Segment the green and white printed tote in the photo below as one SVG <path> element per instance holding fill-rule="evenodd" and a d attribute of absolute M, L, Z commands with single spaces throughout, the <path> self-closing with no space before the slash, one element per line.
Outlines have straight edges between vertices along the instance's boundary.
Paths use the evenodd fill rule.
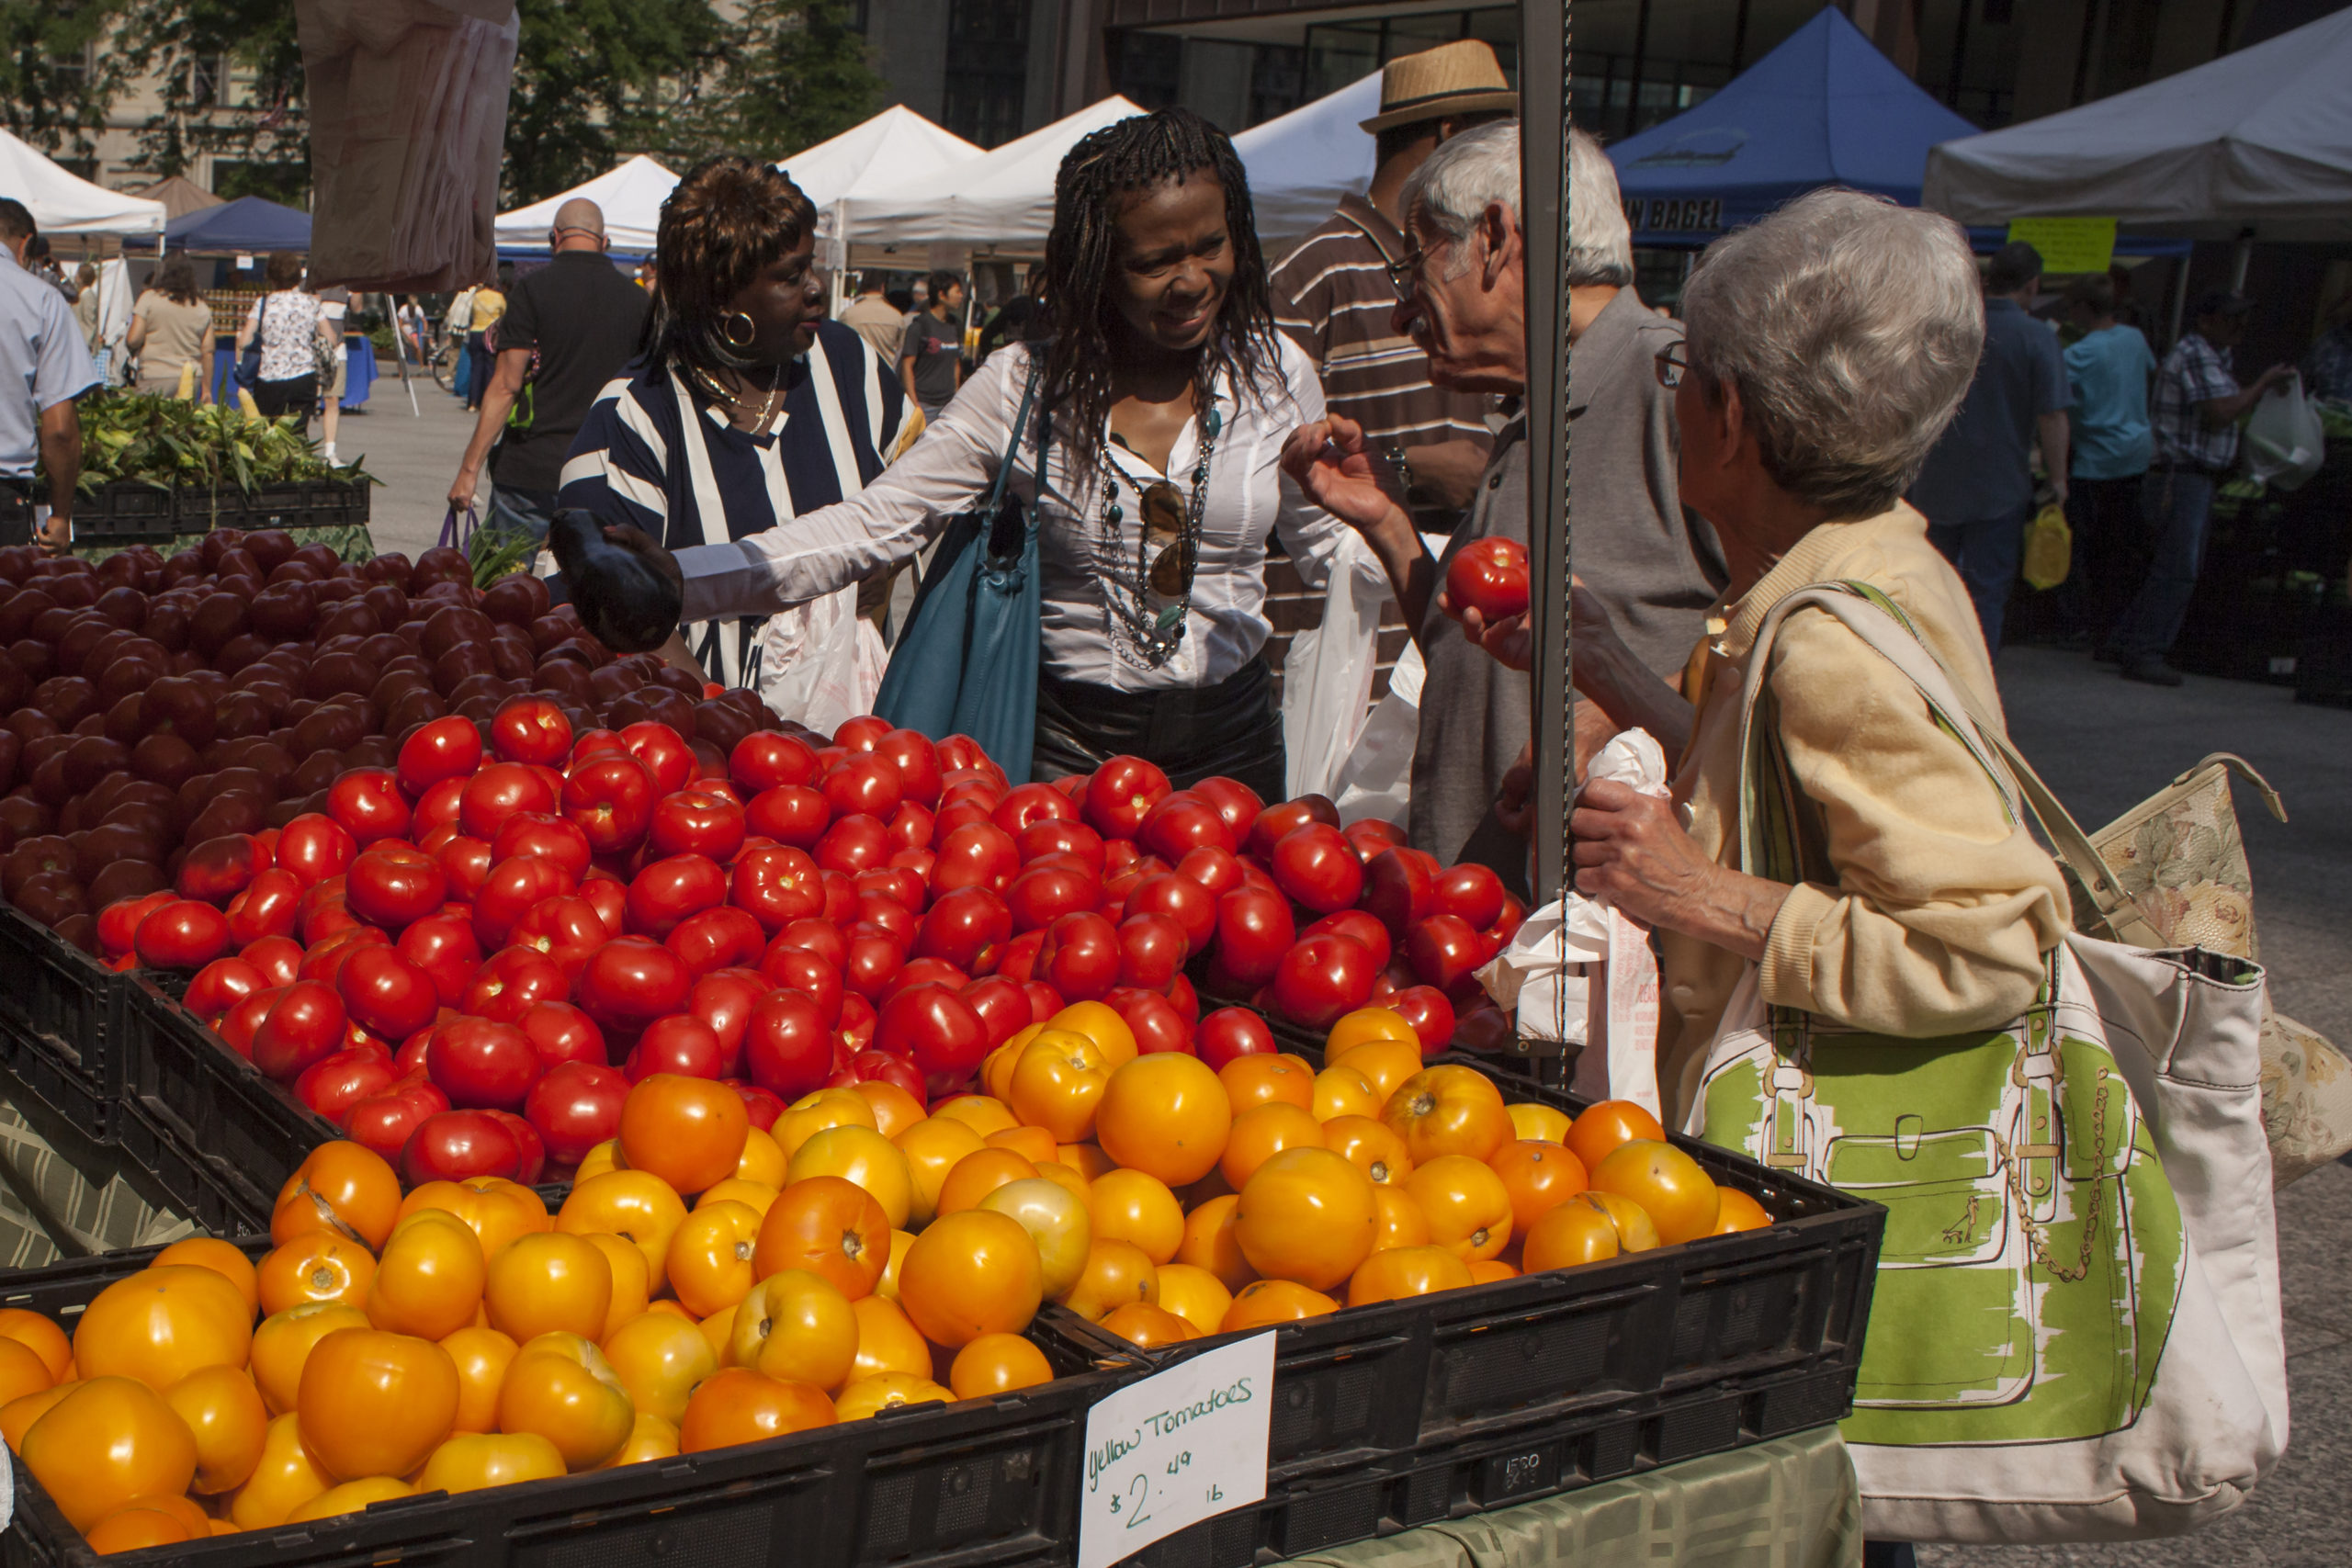
<path fill-rule="evenodd" d="M 2048 981 L 2032 1009 L 1997 1031 L 1913 1040 L 1853 1032 L 1761 1002 L 1752 965 L 1713 1042 L 1686 1131 L 1885 1205 L 1889 1214 L 1853 1413 L 1844 1424 L 1873 1539 L 1974 1542 L 2121 1540 L 2188 1531 L 2235 1506 L 2284 1450 L 2288 1420 L 2268 1152 L 2260 1112 L 2258 1034 L 2264 981 L 2255 964 L 2196 949 L 2160 951 L 2075 932 L 2052 954 Z M 1757 722 L 1772 642 L 1785 615 L 1808 604 L 1835 615 L 1917 685 L 1940 725 L 1970 749 L 2018 820 L 2022 795 L 2108 921 L 2108 934 L 2147 934 L 2084 836 L 1995 727 L 1977 723 L 1948 676 L 1883 596 L 1856 585 L 1815 585 L 1779 604 L 1759 631 L 1743 691 L 1742 867 L 1794 882 L 1807 836 L 1770 724 Z"/>

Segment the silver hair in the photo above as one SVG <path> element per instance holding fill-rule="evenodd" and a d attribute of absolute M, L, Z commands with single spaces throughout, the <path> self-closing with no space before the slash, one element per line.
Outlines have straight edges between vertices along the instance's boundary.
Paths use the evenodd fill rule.
<path fill-rule="evenodd" d="M 1612 163 L 1595 138 L 1580 128 L 1571 127 L 1568 134 L 1570 152 L 1568 283 L 1571 287 L 1630 287 L 1634 282 L 1631 234 Z"/>
<path fill-rule="evenodd" d="M 1517 220 L 1521 212 L 1521 186 L 1519 125 L 1516 120 L 1500 120 L 1474 128 L 1442 142 L 1408 178 L 1400 193 L 1400 209 L 1409 220 L 1417 211 L 1433 228 L 1457 243 L 1468 235 L 1490 205 L 1499 203 Z M 1457 275 L 1468 262 L 1457 250 L 1451 270 Z"/>
<path fill-rule="evenodd" d="M 1984 339 L 1984 306 L 1974 263 L 1962 231 L 1948 218 L 1854 191 L 1831 187 L 1811 193 L 1710 245 L 1681 297 L 1690 365 L 1706 381 L 1736 385 L 1766 471 L 1785 490 L 1844 520 L 1874 515 L 1891 507 L 1914 479 L 1969 388 Z"/>

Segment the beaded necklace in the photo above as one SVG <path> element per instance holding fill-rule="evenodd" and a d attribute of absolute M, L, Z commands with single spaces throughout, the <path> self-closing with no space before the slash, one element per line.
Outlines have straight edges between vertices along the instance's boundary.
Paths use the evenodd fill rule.
<path fill-rule="evenodd" d="M 1149 669 L 1164 666 L 1182 643 L 1200 552 L 1206 487 L 1222 420 L 1214 404 L 1200 418 L 1201 441 L 1187 498 L 1165 479 L 1147 485 L 1125 479 L 1136 492 L 1141 523 L 1131 570 L 1120 537 L 1125 513 L 1118 495 L 1123 471 L 1105 456 L 1100 536 L 1108 600 L 1128 650 Z"/>

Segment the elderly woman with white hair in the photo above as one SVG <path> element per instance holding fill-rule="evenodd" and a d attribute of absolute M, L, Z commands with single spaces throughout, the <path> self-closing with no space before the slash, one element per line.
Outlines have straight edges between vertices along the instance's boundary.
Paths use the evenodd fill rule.
<path fill-rule="evenodd" d="M 1732 578 L 1675 694 L 1629 652 L 1591 595 L 1577 593 L 1575 683 L 1620 726 L 1647 728 L 1679 761 L 1668 802 L 1601 780 L 1586 784 L 1571 819 L 1577 884 L 1656 930 L 1662 959 L 1659 1085 L 1673 1120 L 1690 1111 L 1709 1046 L 1749 964 L 1764 1004 L 1846 1028 L 1919 1041 L 1997 1027 L 2029 1008 L 2067 925 L 2066 892 L 2053 863 L 2009 815 L 2001 789 L 1904 674 L 1838 617 L 1815 605 L 1790 612 L 1771 645 L 1755 722 L 1783 781 L 1799 874 L 1781 882 L 1741 871 L 1742 698 L 1749 657 L 1769 614 L 1789 594 L 1814 584 L 1854 584 L 1889 602 L 1943 667 L 1980 724 L 2002 726 L 1998 691 L 1968 593 L 1902 495 L 1969 387 L 1984 333 L 1981 292 L 1964 237 L 1948 220 L 1845 190 L 1812 194 L 1713 245 L 1685 290 L 1686 345 L 1657 359 L 1657 375 L 1674 390 L 1680 435 L 1680 497 L 1715 526 Z"/>

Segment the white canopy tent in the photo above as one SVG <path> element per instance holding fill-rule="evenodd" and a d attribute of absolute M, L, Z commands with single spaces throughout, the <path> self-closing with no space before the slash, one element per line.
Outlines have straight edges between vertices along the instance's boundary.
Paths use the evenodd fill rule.
<path fill-rule="evenodd" d="M 848 220 L 838 231 L 862 244 L 904 245 L 925 244 L 1033 252 L 1041 251 L 1051 226 L 1055 176 L 1063 156 L 1083 135 L 1144 111 L 1126 98 L 1114 95 L 1017 140 L 947 168 L 891 184 L 833 209 Z"/>
<path fill-rule="evenodd" d="M 784 160 L 779 165 L 822 211 L 843 199 L 855 199 L 934 175 L 984 155 L 981 148 L 943 129 L 905 106 L 898 104 L 847 130 Z"/>
<path fill-rule="evenodd" d="M 80 178 L 13 135 L 0 130 L 0 195 L 13 197 L 25 205 L 44 234 L 82 234 L 143 235 L 162 233 L 167 220 L 164 202 L 112 191 Z"/>
<path fill-rule="evenodd" d="M 545 251 L 557 210 L 568 200 L 582 197 L 595 201 L 603 212 L 612 252 L 630 255 L 649 254 L 654 250 L 661 207 L 681 176 L 641 153 L 578 186 L 499 216 L 495 220 L 496 244 L 502 250 Z"/>
<path fill-rule="evenodd" d="M 1306 235 L 1329 218 L 1343 194 L 1364 194 L 1374 174 L 1375 137 L 1361 129 L 1360 122 L 1377 115 L 1382 87 L 1381 73 L 1376 73 L 1291 112 L 1244 131 L 1232 140 L 1248 173 L 1260 234 L 1267 240 Z"/>
<path fill-rule="evenodd" d="M 2026 216 L 2114 217 L 2128 231 L 2193 238 L 2320 242 L 2352 241 L 2352 10 L 2345 9 L 2257 45 L 2115 96 L 1998 131 L 1941 143 L 1928 154 L 1922 203 L 1966 224 L 1994 224 Z"/>

